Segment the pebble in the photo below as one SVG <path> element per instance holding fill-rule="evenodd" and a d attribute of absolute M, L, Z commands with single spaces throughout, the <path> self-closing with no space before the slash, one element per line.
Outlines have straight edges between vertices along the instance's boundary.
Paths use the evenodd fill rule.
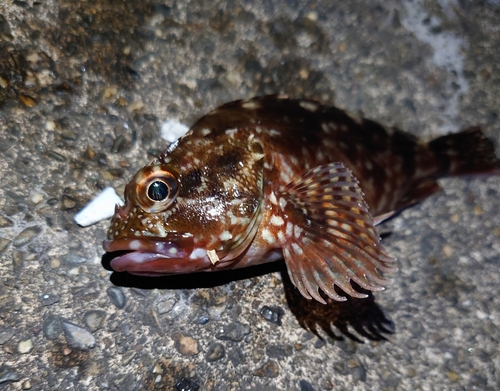
<path fill-rule="evenodd" d="M 31 97 L 27 95 L 19 94 L 19 96 L 18 96 L 20 100 L 25 107 L 31 108 L 35 106 L 36 106 L 37 103 L 36 100 Z"/>
<path fill-rule="evenodd" d="M 121 289 L 117 287 L 108 287 L 107 292 L 108 296 L 113 304 L 114 305 L 119 309 L 121 309 L 125 307 L 126 303 L 127 302 L 126 297 Z"/>
<path fill-rule="evenodd" d="M 210 319 L 207 314 L 203 314 L 198 317 L 198 323 L 202 325 L 203 325 L 207 324 L 210 320 Z"/>
<path fill-rule="evenodd" d="M 201 388 L 200 387 L 194 380 L 187 378 L 181 378 L 176 384 L 175 386 L 177 391 L 197 391 Z"/>
<path fill-rule="evenodd" d="M 240 348 L 236 346 L 228 352 L 228 358 L 234 367 L 240 366 L 238 365 L 245 363 L 245 356 Z"/>
<path fill-rule="evenodd" d="M 9 219 L 0 215 L 0 228 L 4 228 L 11 227 L 13 226 L 13 222 Z"/>
<path fill-rule="evenodd" d="M 222 326 L 216 334 L 215 337 L 220 340 L 226 340 L 235 342 L 239 342 L 243 340 L 245 336 L 250 333 L 250 328 L 249 326 L 236 321 L 236 322 L 226 325 Z"/>
<path fill-rule="evenodd" d="M 122 365 L 125 366 L 129 364 L 134 358 L 136 356 L 137 352 L 133 350 L 131 350 L 123 354 L 122 359 Z"/>
<path fill-rule="evenodd" d="M 44 320 L 43 329 L 43 333 L 45 337 L 46 338 L 50 340 L 57 340 L 63 331 L 59 317 L 54 315 L 50 315 Z"/>
<path fill-rule="evenodd" d="M 13 269 L 15 274 L 18 275 L 23 268 L 25 259 L 26 259 L 26 253 L 21 251 L 15 250 L 12 253 L 12 259 Z"/>
<path fill-rule="evenodd" d="M 73 198 L 67 195 L 63 195 L 62 198 L 62 208 L 63 210 L 67 210 L 71 209 L 75 207 L 77 203 L 76 202 Z"/>
<path fill-rule="evenodd" d="M 2 345 L 11 339 L 14 334 L 14 330 L 11 328 L 6 328 L 1 330 L 0 331 L 0 345 Z"/>
<path fill-rule="evenodd" d="M 38 204 L 39 203 L 43 200 L 44 196 L 42 193 L 36 193 L 31 195 L 31 200 L 34 204 Z"/>
<path fill-rule="evenodd" d="M 225 351 L 224 346 L 220 343 L 214 343 L 210 345 L 206 354 L 205 357 L 208 362 L 213 362 L 217 361 L 221 359 L 225 356 Z"/>
<path fill-rule="evenodd" d="M 9 246 L 10 242 L 11 241 L 5 238 L 1 238 L 0 236 L 0 256 L 6 251 Z"/>
<path fill-rule="evenodd" d="M 13 242 L 14 247 L 20 247 L 26 245 L 31 242 L 38 236 L 41 234 L 42 230 L 43 229 L 39 226 L 33 226 L 25 229 L 18 235 L 16 237 Z"/>
<path fill-rule="evenodd" d="M 175 298 L 168 298 L 168 299 L 161 301 L 157 303 L 157 309 L 159 315 L 164 314 L 170 312 L 173 308 L 177 302 Z"/>
<path fill-rule="evenodd" d="M 9 382 L 16 382 L 20 380 L 19 376 L 14 369 L 8 365 L 4 364 L 3 363 L 0 367 L 0 384 L 3 384 Z"/>
<path fill-rule="evenodd" d="M 299 384 L 300 390 L 301 391 L 315 391 L 315 390 L 311 384 L 308 381 L 304 380 L 300 380 Z"/>
<path fill-rule="evenodd" d="M 28 390 L 32 388 L 32 385 L 30 381 L 29 380 L 25 380 L 22 384 L 22 389 L 24 390 Z"/>
<path fill-rule="evenodd" d="M 112 146 L 111 148 L 111 152 L 115 154 L 118 153 L 120 153 L 126 150 L 127 144 L 128 142 L 124 135 L 119 135 L 114 141 Z"/>
<path fill-rule="evenodd" d="M 64 162 L 66 161 L 66 157 L 52 150 L 47 152 L 47 156 L 59 162 Z"/>
<path fill-rule="evenodd" d="M 283 309 L 279 307 L 275 306 L 270 307 L 268 306 L 263 306 L 260 310 L 259 312 L 262 317 L 271 323 L 281 326 L 282 324 L 281 318 L 282 320 L 282 318 L 285 313 Z"/>
<path fill-rule="evenodd" d="M 258 377 L 275 378 L 279 375 L 279 365 L 273 360 L 269 360 L 261 367 L 255 371 L 254 371 L 253 375 Z"/>
<path fill-rule="evenodd" d="M 71 266 L 77 266 L 83 263 L 87 262 L 87 258 L 80 255 L 76 253 L 69 253 L 61 257 L 61 261 L 64 265 Z"/>
<path fill-rule="evenodd" d="M 293 353 L 293 346 L 291 345 L 286 345 L 282 346 L 276 345 L 267 345 L 266 348 L 266 355 L 271 358 L 274 358 L 281 359 L 285 357 L 291 356 Z"/>
<path fill-rule="evenodd" d="M 50 294 L 44 294 L 42 295 L 40 300 L 43 306 L 49 306 L 59 302 L 60 300 L 59 296 L 58 295 L 49 293 Z"/>
<path fill-rule="evenodd" d="M 102 324 L 106 317 L 106 312 L 101 310 L 90 310 L 85 313 L 84 317 L 84 321 L 88 328 L 93 332 L 101 328 Z"/>
<path fill-rule="evenodd" d="M 189 356 L 198 355 L 199 351 L 198 341 L 190 336 L 186 336 L 179 332 L 171 334 L 174 341 L 174 345 L 177 351 L 181 354 L 185 356 Z"/>
<path fill-rule="evenodd" d="M 22 354 L 30 353 L 33 348 L 33 343 L 31 339 L 29 339 L 24 341 L 19 342 L 18 347 L 18 352 Z"/>
<path fill-rule="evenodd" d="M 86 350 L 94 348 L 95 344 L 95 338 L 90 332 L 85 329 L 72 324 L 67 322 L 62 322 L 62 325 L 67 344 L 71 347 L 77 349 L 82 350 Z"/>

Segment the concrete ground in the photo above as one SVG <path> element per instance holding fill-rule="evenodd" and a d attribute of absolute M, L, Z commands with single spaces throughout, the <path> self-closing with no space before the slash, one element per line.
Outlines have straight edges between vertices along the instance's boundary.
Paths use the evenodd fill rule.
<path fill-rule="evenodd" d="M 159 136 L 161 122 L 172 118 L 188 124 L 222 102 L 270 93 L 312 98 L 356 112 L 387 125 L 396 125 L 425 140 L 472 125 L 480 125 L 498 147 L 500 143 L 500 1 L 423 0 L 323 1 L 298 0 L 258 1 L 122 1 L 114 0 L 62 1 L 3 0 L 0 9 L 0 390 L 152 390 L 500 390 L 500 177 L 441 180 L 443 191 L 380 227 L 393 233 L 384 241 L 391 254 L 399 259 L 399 271 L 386 291 L 376 294 L 377 302 L 394 323 L 396 332 L 385 342 L 322 341 L 301 328 L 286 303 L 279 272 L 218 283 L 210 274 L 201 282 L 127 282 L 101 267 L 102 246 L 108 221 L 83 229 L 73 222 L 74 214 L 108 184 L 121 192 L 133 173 L 167 145 Z M 263 305 L 278 307 L 283 311 L 282 326 L 269 322 L 260 315 Z"/>

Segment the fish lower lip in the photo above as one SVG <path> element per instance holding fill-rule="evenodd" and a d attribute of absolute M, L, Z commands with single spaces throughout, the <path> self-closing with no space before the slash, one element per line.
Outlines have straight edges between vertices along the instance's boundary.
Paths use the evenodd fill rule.
<path fill-rule="evenodd" d="M 127 272 L 134 275 L 151 276 L 158 276 L 172 274 L 182 274 L 200 271 L 210 266 L 210 261 L 203 259 L 176 258 L 166 257 L 162 254 L 138 252 L 137 251 L 126 253 L 115 258 L 111 261 L 110 265 L 112 269 L 118 272 Z"/>
<path fill-rule="evenodd" d="M 140 237 L 142 238 L 126 238 L 114 240 L 107 240 L 103 242 L 103 247 L 105 251 L 112 254 L 116 252 L 116 257 L 110 261 L 110 265 L 113 270 L 120 272 L 126 271 L 133 274 L 150 275 L 155 275 L 190 272 L 201 266 L 189 258 L 193 250 L 194 244 L 193 235 L 173 233 L 164 238 Z"/>

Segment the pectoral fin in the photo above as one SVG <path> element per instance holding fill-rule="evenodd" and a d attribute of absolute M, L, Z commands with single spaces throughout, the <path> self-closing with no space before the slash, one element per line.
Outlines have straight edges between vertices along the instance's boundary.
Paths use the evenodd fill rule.
<path fill-rule="evenodd" d="M 347 298 L 336 293 L 334 284 L 352 297 L 363 298 L 367 296 L 353 289 L 351 281 L 355 282 L 365 289 L 373 291 L 383 290 L 388 281 L 379 273 L 398 270 L 394 267 L 395 260 L 388 255 L 380 243 L 380 239 L 374 227 L 374 221 L 369 212 L 356 178 L 340 163 L 333 163 L 307 171 L 300 179 L 290 183 L 276 194 L 280 216 L 283 220 L 283 229 L 277 234 L 282 248 L 290 279 L 304 297 L 326 303 L 317 290 L 321 288 L 330 298 L 343 302 Z"/>

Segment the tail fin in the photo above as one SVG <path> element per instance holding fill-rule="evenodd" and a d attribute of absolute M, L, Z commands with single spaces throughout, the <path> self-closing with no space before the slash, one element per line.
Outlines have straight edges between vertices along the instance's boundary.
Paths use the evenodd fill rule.
<path fill-rule="evenodd" d="M 429 145 L 430 150 L 433 151 L 441 168 L 439 175 L 446 176 L 484 174 L 500 174 L 500 161 L 495 154 L 495 148 L 493 142 L 486 137 L 482 132 L 479 127 L 471 127 L 458 133 L 443 136 L 431 141 Z"/>

